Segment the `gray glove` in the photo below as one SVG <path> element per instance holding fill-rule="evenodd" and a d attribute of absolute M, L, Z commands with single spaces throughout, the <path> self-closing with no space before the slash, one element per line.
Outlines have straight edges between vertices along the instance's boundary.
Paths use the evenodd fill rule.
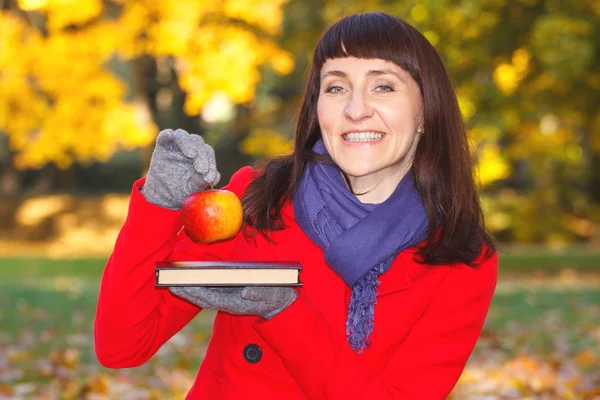
<path fill-rule="evenodd" d="M 251 287 L 170 287 L 169 290 L 174 294 L 202 308 L 223 311 L 235 315 L 255 315 L 260 316 L 266 319 L 270 319 L 289 306 L 297 297 L 297 293 L 292 287 L 276 287 L 255 286 Z"/>
<path fill-rule="evenodd" d="M 201 136 L 189 133 L 181 129 L 174 131 L 168 129 L 160 132 L 156 140 L 156 144 L 153 152 L 146 181 L 142 188 L 142 193 L 148 202 L 164 207 L 174 209 L 180 209 L 186 197 L 194 192 L 202 191 L 210 185 L 216 185 L 220 179 L 220 175 L 217 170 L 214 150 L 204 142 Z"/>

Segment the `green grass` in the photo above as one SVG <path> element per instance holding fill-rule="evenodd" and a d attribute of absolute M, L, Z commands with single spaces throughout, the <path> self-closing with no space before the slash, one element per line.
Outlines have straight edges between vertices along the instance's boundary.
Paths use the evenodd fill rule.
<path fill-rule="evenodd" d="M 2 330 L 10 332 L 32 323 L 37 327 L 37 322 L 28 320 L 28 315 L 18 311 L 24 307 L 32 309 L 43 309 L 54 316 L 49 321 L 39 320 L 40 324 L 52 324 L 66 328 L 73 328 L 71 314 L 79 312 L 89 317 L 94 313 L 101 276 L 106 260 L 102 259 L 66 259 L 62 260 L 29 258 L 0 258 L 0 301 L 4 304 L 14 304 L 15 307 L 4 308 L 1 319 Z M 582 272 L 596 272 L 600 275 L 600 253 L 562 253 L 558 254 L 540 253 L 531 253 L 511 254 L 505 252 L 500 254 L 500 276 L 510 275 L 514 272 L 528 274 L 541 271 L 551 273 L 567 268 Z M 519 315 L 527 319 L 529 315 L 528 306 L 513 309 L 512 304 L 527 305 L 522 300 L 523 293 L 507 294 L 506 300 L 503 296 L 497 295 L 499 306 L 507 309 L 509 315 Z M 559 309 L 569 304 L 550 293 L 549 308 Z M 597 296 L 593 296 L 592 303 L 599 304 L 600 300 Z M 545 299 L 539 306 L 546 304 Z"/>
<path fill-rule="evenodd" d="M 100 280 L 106 260 L 97 259 L 57 260 L 30 258 L 0 258 L 0 303 L 7 306 L 0 310 L 0 359 L 10 353 L 12 358 L 9 364 L 24 371 L 15 381 L 7 383 L 36 382 L 42 388 L 58 377 L 40 375 L 39 361 L 50 359 L 53 352 L 74 348 L 80 355 L 79 366 L 74 370 L 81 381 L 100 371 L 114 377 L 124 372 L 105 370 L 98 365 L 93 350 L 93 323 Z M 498 360 L 525 353 L 551 357 L 557 347 L 566 349 L 566 356 L 597 346 L 589 332 L 599 330 L 600 306 L 600 290 L 596 287 L 556 285 L 530 287 L 526 277 L 544 272 L 549 276 L 557 276 L 555 282 L 560 282 L 560 275 L 555 273 L 566 268 L 573 269 L 578 272 L 600 276 L 600 253 L 516 253 L 503 252 L 500 256 L 500 279 L 506 278 L 496 293 L 484 330 L 494 336 L 492 346 L 484 339 L 479 342 L 473 355 L 473 363 L 492 358 L 489 354 L 495 354 Z M 160 369 L 181 365 L 192 374 L 196 371 L 209 335 L 213 313 L 203 313 L 182 330 L 182 336 L 188 339 L 182 343 L 175 341 L 165 344 L 166 351 L 161 352 L 146 364 L 129 372 L 128 378 L 139 387 L 149 387 Z M 161 387 L 162 393 L 171 393 L 172 388 Z"/>
<path fill-rule="evenodd" d="M 0 281 L 12 281 L 30 278 L 53 278 L 60 275 L 82 278 L 95 283 L 100 277 L 106 261 L 105 259 L 62 259 L 58 260 L 52 259 L 28 258 L 0 258 Z M 529 272 L 533 269 L 544 271 L 555 271 L 566 268 L 571 268 L 581 271 L 600 271 L 600 252 L 565 251 L 560 253 L 505 250 L 500 248 L 500 261 L 501 271 L 518 271 Z"/>
<path fill-rule="evenodd" d="M 600 252 L 565 251 L 557 253 L 547 252 L 517 251 L 505 250 L 501 249 L 499 253 L 500 263 L 500 272 L 517 272 L 530 273 L 535 271 L 540 272 L 553 273 L 568 268 L 581 272 L 596 272 L 600 273 Z"/>
<path fill-rule="evenodd" d="M 595 289 L 559 290 L 544 289 L 533 292 L 521 289 L 510 293 L 499 291 L 495 295 L 486 324 L 486 329 L 497 332 L 506 332 L 518 325 L 522 343 L 505 345 L 504 351 L 513 355 L 524 351 L 551 354 L 555 348 L 557 339 L 568 341 L 571 351 L 580 351 L 587 348 L 595 348 L 597 339 L 589 332 L 598 328 L 598 314 L 588 313 L 591 307 L 600 308 L 600 290 Z"/>
<path fill-rule="evenodd" d="M 54 259 L 24 258 L 0 258 L 0 281 L 6 282 L 7 281 L 12 282 L 26 280 L 31 278 L 35 279 L 54 278 L 58 276 L 66 276 L 84 279 L 88 283 L 96 283 L 101 276 L 106 260 L 100 259 L 62 259 L 58 260 Z"/>
<path fill-rule="evenodd" d="M 72 313 L 81 313 L 90 319 L 95 310 L 98 289 L 106 259 L 66 259 L 62 260 L 29 258 L 0 258 L 0 301 L 4 304 L 12 304 L 16 306 L 4 309 L 1 315 L 2 331 L 9 332 L 28 326 L 32 327 L 43 327 L 49 324 L 66 330 L 73 329 Z M 600 253 L 562 253 L 558 254 L 540 253 L 526 253 L 512 254 L 504 252 L 500 254 L 500 277 L 517 273 L 529 274 L 541 271 L 551 273 L 567 268 L 582 272 L 596 272 L 600 275 Z M 513 293 L 505 295 L 497 295 L 498 306 L 507 310 L 507 315 L 518 316 L 528 319 L 531 311 L 527 303 L 522 301 L 523 293 Z M 30 320 L 28 314 L 20 312 L 23 307 L 30 309 L 44 309 L 52 318 L 40 318 L 40 321 Z M 549 294 L 548 304 L 550 308 L 558 309 L 569 306 L 560 296 Z M 591 303 L 600 304 L 600 300 L 597 295 L 592 295 Z M 547 302 L 543 299 L 538 306 L 544 306 Z"/>

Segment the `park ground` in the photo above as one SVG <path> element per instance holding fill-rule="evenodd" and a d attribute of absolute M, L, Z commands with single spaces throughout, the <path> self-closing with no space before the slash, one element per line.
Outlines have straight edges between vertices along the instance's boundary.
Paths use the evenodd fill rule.
<path fill-rule="evenodd" d="M 0 303 L 4 305 L 0 311 L 0 399 L 120 399 L 183 399 L 192 382 L 205 350 L 214 314 L 210 312 L 202 313 L 164 346 L 144 365 L 134 369 L 110 370 L 99 365 L 93 352 L 93 322 L 100 278 L 106 259 L 52 259 L 19 257 L 15 258 L 0 258 Z M 503 251 L 500 257 L 500 276 L 496 294 L 480 339 L 452 395 L 452 399 L 484 400 L 503 399 L 600 399 L 600 252 L 570 251 L 553 252 L 537 251 Z"/>

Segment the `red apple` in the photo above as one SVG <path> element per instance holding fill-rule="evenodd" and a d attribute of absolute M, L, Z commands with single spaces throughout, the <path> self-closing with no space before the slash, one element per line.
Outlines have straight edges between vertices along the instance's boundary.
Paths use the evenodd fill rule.
<path fill-rule="evenodd" d="M 237 196 L 232 191 L 221 189 L 209 189 L 190 194 L 185 200 L 182 206 L 182 218 L 185 231 L 193 241 L 203 243 L 210 243 L 235 237 L 241 228 L 243 220 L 243 211 L 241 202 Z"/>

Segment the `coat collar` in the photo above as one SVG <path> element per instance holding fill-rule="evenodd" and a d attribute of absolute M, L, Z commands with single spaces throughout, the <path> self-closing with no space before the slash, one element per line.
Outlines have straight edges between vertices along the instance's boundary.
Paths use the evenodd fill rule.
<path fill-rule="evenodd" d="M 412 280 L 407 270 L 407 261 L 412 263 L 412 248 L 404 251 L 397 256 L 388 271 L 387 271 L 379 277 L 380 283 L 378 292 L 378 296 L 385 296 L 400 291 L 408 289 L 412 286 Z M 405 253 L 411 253 L 409 258 L 405 260 Z"/>
<path fill-rule="evenodd" d="M 416 263 L 413 259 L 416 249 L 415 247 L 402 251 L 395 259 L 388 271 L 380 276 L 380 284 L 378 292 L 378 296 L 383 296 L 410 288 L 412 285 L 412 280 L 408 272 L 407 267 L 412 263 Z M 285 222 L 290 228 L 299 230 L 301 233 L 301 229 L 294 220 L 294 213 L 293 206 L 291 201 L 286 201 L 283 206 L 281 211 Z"/>

